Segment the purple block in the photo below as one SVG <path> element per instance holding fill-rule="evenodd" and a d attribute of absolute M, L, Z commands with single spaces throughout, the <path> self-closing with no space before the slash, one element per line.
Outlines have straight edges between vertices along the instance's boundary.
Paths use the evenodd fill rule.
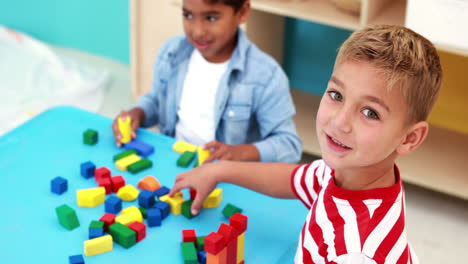
<path fill-rule="evenodd" d="M 154 147 L 150 145 L 135 139 L 123 146 L 127 149 L 132 149 L 136 150 L 139 155 L 145 157 L 149 156 L 150 155 L 154 152 Z"/>

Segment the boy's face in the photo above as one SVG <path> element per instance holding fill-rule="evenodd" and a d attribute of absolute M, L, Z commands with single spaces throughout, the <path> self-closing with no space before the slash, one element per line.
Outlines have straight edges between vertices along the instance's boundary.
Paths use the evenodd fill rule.
<path fill-rule="evenodd" d="M 183 20 L 184 30 L 189 41 L 203 56 L 207 60 L 211 62 L 224 62 L 230 58 L 236 44 L 236 35 L 238 25 L 246 21 L 249 7 L 248 3 L 240 10 L 236 12 L 233 7 L 226 5 L 221 2 L 214 4 L 209 4 L 202 0 L 183 0 Z"/>
<path fill-rule="evenodd" d="M 318 139 L 324 161 L 332 168 L 336 170 L 343 169 L 370 168 L 376 166 L 392 166 L 397 155 L 397 148 L 405 141 L 409 128 L 406 124 L 407 108 L 400 90 L 396 88 L 387 91 L 385 81 L 373 65 L 365 61 L 348 60 L 336 65 L 326 91 L 321 100 L 320 106 L 317 114 L 316 125 Z"/>

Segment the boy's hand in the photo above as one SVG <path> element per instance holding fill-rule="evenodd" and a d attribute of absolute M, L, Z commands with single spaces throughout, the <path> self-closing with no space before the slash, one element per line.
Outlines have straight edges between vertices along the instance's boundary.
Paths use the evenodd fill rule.
<path fill-rule="evenodd" d="M 186 172 L 181 173 L 178 175 L 176 177 L 174 185 L 170 191 L 169 196 L 171 197 L 178 192 L 183 189 L 188 188 L 192 188 L 196 190 L 196 195 L 191 207 L 191 212 L 193 215 L 197 215 L 201 208 L 205 199 L 215 188 L 218 183 L 216 179 L 217 171 L 217 167 L 220 167 L 220 164 L 213 163 L 200 166 Z"/>
<path fill-rule="evenodd" d="M 133 108 L 133 109 L 127 112 L 128 111 L 121 111 L 121 112 L 114 120 L 112 126 L 114 137 L 118 147 L 122 146 L 121 140 L 122 136 L 120 133 L 118 126 L 118 119 L 121 118 L 124 120 L 129 117 L 131 118 L 131 137 L 132 139 L 136 138 L 136 131 L 142 121 L 142 117 L 144 117 L 144 113 L 142 109 L 138 108 Z"/>
<path fill-rule="evenodd" d="M 203 146 L 204 149 L 210 149 L 211 153 L 209 157 L 205 160 L 206 163 L 211 162 L 217 159 L 220 160 L 243 161 L 260 161 L 260 154 L 255 146 L 251 144 L 232 145 L 226 144 L 215 140 L 210 142 Z"/>

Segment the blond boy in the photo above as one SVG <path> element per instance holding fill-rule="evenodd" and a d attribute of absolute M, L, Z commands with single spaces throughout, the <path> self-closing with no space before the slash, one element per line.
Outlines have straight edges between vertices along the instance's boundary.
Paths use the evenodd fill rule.
<path fill-rule="evenodd" d="M 194 170 L 178 175 L 171 194 L 188 187 L 195 188 L 198 194 L 192 206 L 192 212 L 197 213 L 206 195 L 220 182 L 227 182 L 242 186 L 270 196 L 284 198 L 299 198 L 310 211 L 300 236 L 295 263 L 387 263 L 419 263 L 406 238 L 404 194 L 400 173 L 395 163 L 398 156 L 410 154 L 426 139 L 429 127 L 426 119 L 437 97 L 441 85 L 442 71 L 437 53 L 433 45 L 425 38 L 406 28 L 398 26 L 373 26 L 353 33 L 340 49 L 333 72 L 321 101 L 316 120 L 317 135 L 323 159 L 309 164 L 298 166 L 280 163 L 263 163 L 221 162 L 202 166 Z"/>

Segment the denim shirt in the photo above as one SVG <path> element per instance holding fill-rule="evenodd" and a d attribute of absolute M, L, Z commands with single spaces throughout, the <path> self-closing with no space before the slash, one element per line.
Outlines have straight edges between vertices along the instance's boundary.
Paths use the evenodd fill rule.
<path fill-rule="evenodd" d="M 298 162 L 302 151 L 302 143 L 296 132 L 295 124 L 291 118 L 296 114 L 289 89 L 288 79 L 279 65 L 270 57 L 256 47 L 239 27 L 237 39 L 237 45 L 232 55 L 226 71 L 221 79 L 216 95 L 215 108 L 215 140 L 228 144 L 253 144 L 259 151 L 261 161 L 274 162 Z M 140 97 L 137 107 L 142 108 L 145 113 L 144 127 L 159 125 L 160 132 L 166 135 L 174 137 L 176 124 L 178 120 L 177 114 L 183 89 L 184 80 L 186 75 L 191 54 L 194 48 L 183 34 L 168 40 L 161 49 L 155 61 L 152 90 L 148 93 Z"/>

